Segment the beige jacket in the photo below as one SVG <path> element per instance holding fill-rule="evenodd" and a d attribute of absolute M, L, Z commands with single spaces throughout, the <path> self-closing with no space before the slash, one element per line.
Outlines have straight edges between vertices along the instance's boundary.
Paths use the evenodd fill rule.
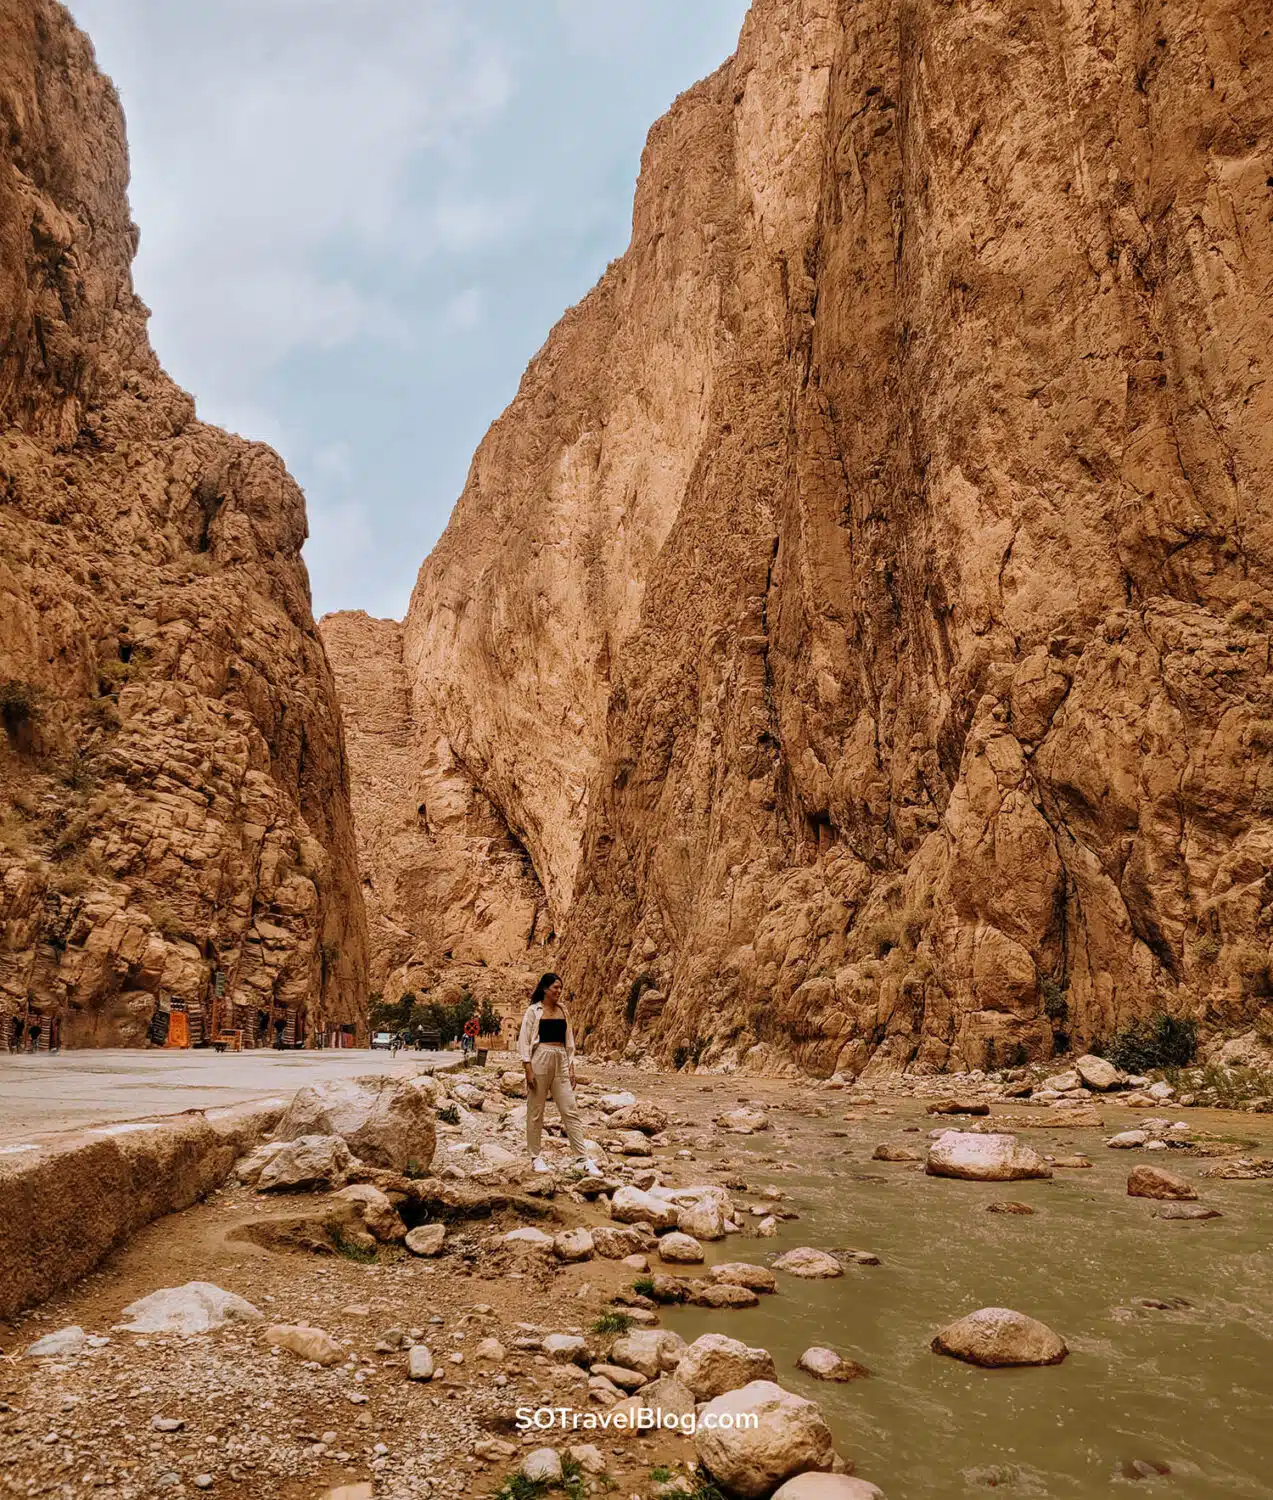
<path fill-rule="evenodd" d="M 542 1008 L 539 1004 L 533 1004 L 527 1007 L 521 1022 L 517 1047 L 518 1056 L 523 1063 L 531 1063 L 537 1041 L 538 1025 Z M 566 1052 L 568 1061 L 573 1061 L 575 1052 L 575 1042 L 572 1025 L 568 1014 L 566 1014 Z"/>

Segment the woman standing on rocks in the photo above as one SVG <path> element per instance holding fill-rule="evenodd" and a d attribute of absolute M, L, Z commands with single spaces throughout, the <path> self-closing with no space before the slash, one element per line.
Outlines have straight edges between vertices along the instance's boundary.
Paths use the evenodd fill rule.
<path fill-rule="evenodd" d="M 523 1064 L 528 1092 L 526 1119 L 527 1144 L 535 1172 L 551 1171 L 540 1152 L 544 1110 L 550 1093 L 556 1105 L 577 1163 L 588 1175 L 599 1175 L 599 1169 L 587 1154 L 573 1091 L 575 1082 L 574 1037 L 568 1014 L 561 1005 L 562 981 L 558 975 L 549 972 L 541 976 L 521 1023 L 517 1052 Z"/>

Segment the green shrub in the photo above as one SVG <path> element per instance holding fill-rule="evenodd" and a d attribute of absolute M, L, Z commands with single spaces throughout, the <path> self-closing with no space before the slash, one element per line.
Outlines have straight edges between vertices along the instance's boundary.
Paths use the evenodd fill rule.
<path fill-rule="evenodd" d="M 590 1328 L 595 1335 L 626 1334 L 633 1325 L 633 1321 L 629 1315 L 620 1311 L 608 1310 L 600 1315 Z"/>
<path fill-rule="evenodd" d="M 1040 979 L 1039 987 L 1043 998 L 1044 1015 L 1056 1026 L 1063 1026 L 1068 1018 L 1068 1005 L 1067 990 L 1060 982 L 1049 976 L 1045 976 Z"/>
<path fill-rule="evenodd" d="M 1195 955 L 1200 962 L 1210 964 L 1220 955 L 1222 945 L 1217 935 L 1211 932 L 1206 932 L 1198 941 L 1195 946 Z"/>
<path fill-rule="evenodd" d="M 1192 1020 L 1177 1018 L 1160 1011 L 1150 1017 L 1133 1022 L 1117 1032 L 1111 1041 L 1093 1049 L 1123 1071 L 1136 1074 L 1154 1069 L 1188 1066 L 1194 1059 L 1197 1044 L 1196 1025 Z"/>
<path fill-rule="evenodd" d="M 654 1291 L 654 1282 L 652 1278 L 647 1276 L 636 1279 L 633 1284 L 633 1290 L 639 1295 L 647 1297 L 653 1297 Z"/>
<path fill-rule="evenodd" d="M 452 1126 L 460 1124 L 460 1116 L 457 1106 L 453 1103 L 448 1103 L 437 1110 L 437 1119 Z"/>

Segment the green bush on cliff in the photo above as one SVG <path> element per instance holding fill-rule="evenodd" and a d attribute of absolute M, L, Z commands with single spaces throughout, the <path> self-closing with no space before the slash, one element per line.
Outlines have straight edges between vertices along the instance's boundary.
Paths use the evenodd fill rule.
<path fill-rule="evenodd" d="M 1136 1074 L 1155 1069 L 1187 1066 L 1193 1061 L 1197 1046 L 1196 1024 L 1191 1020 L 1174 1017 L 1160 1011 L 1145 1019 L 1134 1022 L 1119 1030 L 1108 1043 L 1093 1046 L 1092 1050 L 1126 1072 Z"/>

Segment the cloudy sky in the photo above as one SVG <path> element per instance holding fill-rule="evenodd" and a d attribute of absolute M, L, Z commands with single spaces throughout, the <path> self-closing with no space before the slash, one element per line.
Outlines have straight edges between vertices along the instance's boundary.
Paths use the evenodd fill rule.
<path fill-rule="evenodd" d="M 317 612 L 355 607 L 401 617 L 419 564 L 445 524 L 479 439 L 513 394 L 522 370 L 564 308 L 581 297 L 628 242 L 632 193 L 646 131 L 680 91 L 718 66 L 734 48 L 747 0 L 153 0 L 68 0 L 122 96 L 130 131 L 133 212 L 142 229 L 137 288 L 153 310 L 152 339 L 169 372 L 196 396 L 201 417 L 276 445 L 308 492 L 311 537 L 306 550 Z"/>

